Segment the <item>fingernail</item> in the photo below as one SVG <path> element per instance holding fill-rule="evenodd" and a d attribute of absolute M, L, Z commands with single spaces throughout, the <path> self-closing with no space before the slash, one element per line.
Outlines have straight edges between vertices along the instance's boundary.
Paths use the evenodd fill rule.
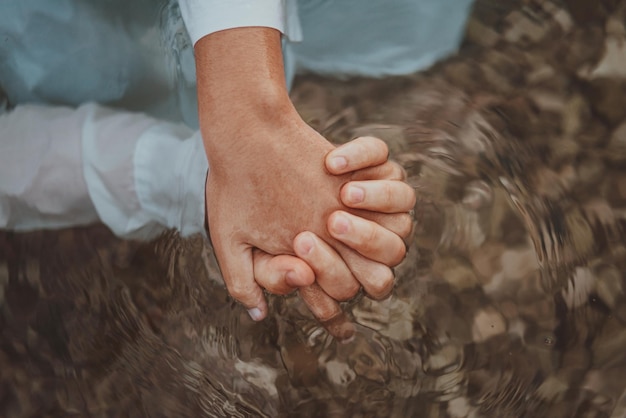
<path fill-rule="evenodd" d="M 341 170 L 346 168 L 348 164 L 347 160 L 345 157 L 339 156 L 331 158 L 329 164 L 332 169 L 336 171 L 337 170 Z"/>
<path fill-rule="evenodd" d="M 315 244 L 313 240 L 310 236 L 306 235 L 303 235 L 298 241 L 298 247 L 299 251 L 298 251 L 300 256 L 305 256 L 310 254 Z"/>
<path fill-rule="evenodd" d="M 350 223 L 346 216 L 339 214 L 341 215 L 336 215 L 333 221 L 333 231 L 338 234 L 344 234 L 348 232 L 350 227 Z"/>
<path fill-rule="evenodd" d="M 261 310 L 258 308 L 252 308 L 248 310 L 248 312 L 249 316 L 255 321 L 260 321 L 263 319 L 263 315 Z"/>
<path fill-rule="evenodd" d="M 347 193 L 349 201 L 352 203 L 361 203 L 364 199 L 364 191 L 362 188 L 354 186 L 350 186 L 348 189 L 348 193 Z"/>

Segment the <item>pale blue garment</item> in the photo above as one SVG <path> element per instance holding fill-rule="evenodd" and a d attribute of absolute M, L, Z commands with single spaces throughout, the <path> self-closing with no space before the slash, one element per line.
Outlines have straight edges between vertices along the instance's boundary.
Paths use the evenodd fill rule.
<path fill-rule="evenodd" d="M 197 126 L 195 87 L 195 75 L 193 51 L 175 0 L 1 0 L 0 8 L 0 84 L 14 105 L 29 102 L 78 106 L 87 102 L 96 102 L 130 110 L 144 111 L 154 116 L 171 120 L 181 120 L 192 126 Z"/>
<path fill-rule="evenodd" d="M 155 234 L 154 223 L 177 228 L 186 234 L 202 232 L 204 216 L 204 176 L 207 166 L 199 135 L 185 127 L 125 113 L 121 109 L 143 111 L 157 118 L 197 127 L 197 117 L 193 49 L 175 0 L 1 0 L 0 5 L 0 84 L 13 104 L 43 103 L 81 108 L 53 111 L 38 107 L 24 108 L 8 117 L 0 117 L 0 164 L 4 171 L 0 185 L 0 226 L 24 230 L 91 222 L 95 215 L 119 235 L 136 237 L 147 231 Z M 440 58 L 455 51 L 462 35 L 472 0 L 299 0 L 286 0 L 292 12 L 299 14 L 303 39 L 302 43 L 284 42 L 287 79 L 290 84 L 296 71 L 311 71 L 339 76 L 352 75 L 379 76 L 408 73 L 427 67 Z M 55 189 L 55 185 L 75 184 L 69 199 L 49 198 Z M 84 181 L 67 182 L 59 176 L 79 172 L 82 165 Z M 57 153 L 28 151 L 11 142 L 20 139 L 33 150 L 54 149 Z M 96 102 L 119 108 L 113 113 L 96 106 L 80 106 L 89 102 Z M 86 201 L 79 190 L 88 191 L 92 206 L 80 207 Z M 152 126 L 151 130 L 131 132 L 129 126 Z M 12 178 L 21 170 L 33 176 L 21 176 L 22 182 Z M 64 163 L 67 170 L 56 170 Z"/>
<path fill-rule="evenodd" d="M 473 0 L 299 0 L 298 5 L 303 42 L 289 44 L 288 55 L 292 53 L 297 69 L 335 76 L 357 75 L 378 77 L 388 75 L 408 74 L 429 67 L 438 60 L 456 51 L 461 40 Z"/>
<path fill-rule="evenodd" d="M 76 106 L 91 101 L 150 113 L 155 116 L 172 120 L 181 120 L 193 127 L 197 127 L 193 50 L 175 0 L 3 0 L 0 5 L 0 83 L 12 103 L 38 102 Z M 351 75 L 377 76 L 405 74 L 428 67 L 437 60 L 455 51 L 460 41 L 472 0 L 298 0 L 287 0 L 300 17 L 303 42 L 284 42 L 287 78 L 289 85 L 297 71 L 309 71 L 340 76 Z"/>

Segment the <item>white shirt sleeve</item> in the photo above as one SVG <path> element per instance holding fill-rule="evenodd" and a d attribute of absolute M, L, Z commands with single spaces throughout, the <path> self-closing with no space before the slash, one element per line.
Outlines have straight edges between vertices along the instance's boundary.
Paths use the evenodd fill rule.
<path fill-rule="evenodd" d="M 285 35 L 292 41 L 300 41 L 302 37 L 297 10 L 297 0 L 179 0 L 181 13 L 191 39 L 194 45 L 201 38 L 209 34 L 219 31 L 232 28 L 257 26 L 275 28 Z"/>
<path fill-rule="evenodd" d="M 165 122 L 140 114 L 114 110 L 93 104 L 87 104 L 76 109 L 35 105 L 25 105 L 0 116 L 0 228 L 22 231 L 45 228 L 59 228 L 86 224 L 101 221 L 119 236 L 127 238 L 150 238 L 168 228 L 175 228 L 185 235 L 204 232 L 205 203 L 204 199 L 205 183 L 208 166 L 200 135 L 182 125 Z"/>

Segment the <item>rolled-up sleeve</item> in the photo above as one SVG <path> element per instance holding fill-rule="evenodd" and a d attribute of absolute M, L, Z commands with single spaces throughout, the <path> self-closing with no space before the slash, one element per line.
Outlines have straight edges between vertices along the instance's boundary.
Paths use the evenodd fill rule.
<path fill-rule="evenodd" d="M 302 36 L 298 17 L 296 0 L 179 0 L 181 13 L 191 39 L 194 44 L 201 38 L 207 35 L 219 31 L 239 27 L 268 27 L 276 29 L 288 37 L 292 41 L 300 41 Z"/>
<path fill-rule="evenodd" d="M 21 106 L 0 117 L 0 227 L 21 231 L 45 228 L 59 228 L 86 224 L 101 221 L 119 236 L 127 238 L 151 238 L 165 229 L 174 228 L 186 235 L 204 232 L 204 188 L 208 165 L 199 134 L 181 125 L 161 121 L 142 114 L 114 110 L 94 104 L 86 104 L 77 109 L 34 105 Z"/>

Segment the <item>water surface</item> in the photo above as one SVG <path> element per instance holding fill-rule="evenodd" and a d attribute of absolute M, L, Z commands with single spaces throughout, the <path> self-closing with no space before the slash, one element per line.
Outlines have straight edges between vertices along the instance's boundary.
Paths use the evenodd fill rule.
<path fill-rule="evenodd" d="M 408 256 L 396 270 L 397 284 L 391 298 L 378 303 L 361 296 L 343 307 L 358 331 L 352 341 L 340 343 L 314 320 L 296 296 L 271 298 L 269 319 L 254 324 L 225 291 L 210 247 L 199 237 L 183 240 L 171 232 L 150 243 L 120 241 L 102 226 L 20 234 L 0 232 L 0 415 L 8 417 L 46 416 L 177 417 L 217 416 L 380 417 L 621 417 L 626 415 L 626 235 L 626 95 L 624 7 L 618 2 L 600 2 L 585 9 L 583 3 L 550 1 L 512 2 L 510 10 L 479 1 L 461 52 L 425 74 L 391 79 L 338 81 L 307 76 L 299 79 L 292 96 L 305 120 L 333 141 L 341 142 L 362 134 L 376 134 L 388 142 L 394 158 L 403 164 L 418 195 L 415 236 Z"/>

